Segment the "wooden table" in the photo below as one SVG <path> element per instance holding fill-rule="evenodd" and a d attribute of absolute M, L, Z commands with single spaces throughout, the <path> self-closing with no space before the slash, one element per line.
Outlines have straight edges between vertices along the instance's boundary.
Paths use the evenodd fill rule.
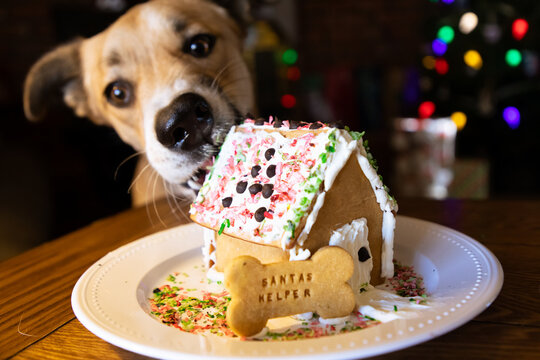
<path fill-rule="evenodd" d="M 0 263 L 0 358 L 27 359 L 61 358 L 140 359 L 144 357 L 113 346 L 90 333 L 75 317 L 71 309 L 70 296 L 75 282 L 89 266 L 107 253 L 126 243 L 163 229 L 186 221 L 179 211 L 171 211 L 168 203 L 163 201 L 149 207 L 130 210 L 92 224 L 84 228 Z M 481 201 L 459 200 L 435 201 L 416 199 L 401 199 L 399 213 L 446 225 L 477 239 L 491 250 L 501 262 L 505 273 L 505 281 L 501 294 L 489 308 L 470 322 L 448 334 L 419 345 L 380 357 L 387 359 L 540 359 L 540 201 Z"/>

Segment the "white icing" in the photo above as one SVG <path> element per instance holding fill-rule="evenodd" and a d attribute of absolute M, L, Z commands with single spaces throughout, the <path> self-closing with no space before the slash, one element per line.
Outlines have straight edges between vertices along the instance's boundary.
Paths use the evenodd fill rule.
<path fill-rule="evenodd" d="M 383 212 L 382 234 L 383 242 L 381 258 L 381 277 L 386 277 L 388 278 L 393 276 L 393 242 L 395 223 L 395 218 L 393 212 L 397 211 L 397 204 L 394 200 L 390 198 L 380 178 L 366 156 L 365 157 L 366 152 L 362 144 L 359 142 L 357 154 L 358 162 L 364 174 L 370 183 L 380 207 Z"/>
<path fill-rule="evenodd" d="M 307 312 L 305 313 L 298 314 L 291 316 L 295 319 L 301 321 L 307 321 L 312 319 L 314 315 L 313 312 Z"/>
<path fill-rule="evenodd" d="M 367 220 L 364 218 L 354 220 L 349 224 L 347 224 L 336 230 L 332 234 L 328 245 L 343 247 L 351 256 L 354 263 L 354 268 L 352 278 L 348 281 L 355 295 L 356 304 L 359 304 L 360 289 L 370 282 L 370 276 L 373 266 L 373 259 L 369 248 Z M 358 252 L 362 247 L 366 247 L 370 253 L 370 258 L 364 262 L 360 262 L 358 258 Z"/>
<path fill-rule="evenodd" d="M 398 319 L 415 318 L 418 314 L 419 310 L 427 309 L 436 305 L 430 300 L 431 305 L 418 304 L 414 301 L 409 301 L 410 297 L 402 297 L 392 292 L 369 286 L 369 290 L 359 295 L 360 303 L 357 310 L 363 314 L 383 322 L 386 322 Z"/>
<path fill-rule="evenodd" d="M 293 248 L 289 250 L 289 260 L 292 261 L 296 261 L 307 260 L 311 256 L 311 252 L 307 249 L 295 248 Z"/>
<path fill-rule="evenodd" d="M 203 232 L 203 236 L 204 244 L 201 250 L 202 250 L 203 260 L 204 260 L 204 264 L 208 266 L 212 260 L 215 265 L 216 261 L 216 258 L 215 251 L 211 252 L 210 250 L 212 246 L 216 249 L 215 242 L 215 231 L 204 227 Z"/>
<path fill-rule="evenodd" d="M 209 280 L 216 282 L 224 282 L 224 274 L 223 272 L 219 272 L 215 267 L 215 265 L 213 265 L 213 266 L 209 268 L 206 275 Z"/>
<path fill-rule="evenodd" d="M 350 315 L 348 315 L 344 317 L 332 318 L 327 318 L 319 317 L 319 322 L 324 325 L 336 325 L 345 323 L 346 321 L 350 319 Z"/>

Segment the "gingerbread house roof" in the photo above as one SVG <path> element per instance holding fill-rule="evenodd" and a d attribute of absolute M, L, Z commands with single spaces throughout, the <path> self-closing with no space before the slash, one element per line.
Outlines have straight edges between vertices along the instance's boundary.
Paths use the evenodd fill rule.
<path fill-rule="evenodd" d="M 272 120 L 256 126 L 254 121 L 247 119 L 245 123 L 230 130 L 222 147 L 221 151 L 190 209 L 192 219 L 200 224 L 225 234 L 257 243 L 276 246 L 286 249 L 301 246 L 316 220 L 318 212 L 324 204 L 325 193 L 332 187 L 334 181 L 351 156 L 355 156 L 370 185 L 382 212 L 397 212 L 397 205 L 377 174 L 375 165 L 362 140 L 362 134 L 319 124 L 316 130 L 309 124 L 292 129 L 288 121 L 281 122 L 281 127 L 275 127 Z M 393 239 L 394 224 L 390 224 L 392 234 L 386 234 Z M 383 219 L 383 239 L 385 234 Z"/>

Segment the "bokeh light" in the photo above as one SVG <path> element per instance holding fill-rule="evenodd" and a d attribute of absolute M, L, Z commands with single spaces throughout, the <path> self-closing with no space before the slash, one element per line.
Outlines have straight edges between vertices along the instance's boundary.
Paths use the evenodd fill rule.
<path fill-rule="evenodd" d="M 455 124 L 458 130 L 462 130 L 466 124 L 467 122 L 467 117 L 465 113 L 459 111 L 457 112 L 452 113 L 451 118 L 451 119 Z"/>
<path fill-rule="evenodd" d="M 470 50 L 465 53 L 464 58 L 465 63 L 470 67 L 476 70 L 479 70 L 483 65 L 483 61 L 481 55 L 475 50 Z"/>
<path fill-rule="evenodd" d="M 282 59 L 283 62 L 288 65 L 294 65 L 296 62 L 298 58 L 298 54 L 296 50 L 292 49 L 288 49 L 283 52 Z"/>
<path fill-rule="evenodd" d="M 508 65 L 512 67 L 515 67 L 521 64 L 522 60 L 522 55 L 520 51 L 516 49 L 511 49 L 506 52 L 505 59 Z"/>
<path fill-rule="evenodd" d="M 425 68 L 429 70 L 433 70 L 435 68 L 435 64 L 436 62 L 435 57 L 427 55 L 429 56 L 425 56 L 422 60 L 422 63 Z"/>
<path fill-rule="evenodd" d="M 432 49 L 435 55 L 440 56 L 444 55 L 447 50 L 447 44 L 443 41 L 440 39 L 435 39 L 432 43 Z"/>
<path fill-rule="evenodd" d="M 503 118 L 508 125 L 511 129 L 515 129 L 519 127 L 520 121 L 520 114 L 519 110 L 515 107 L 506 107 L 503 111 Z"/>
<path fill-rule="evenodd" d="M 296 97 L 290 94 L 286 94 L 281 97 L 281 105 L 285 108 L 289 109 L 294 107 L 296 104 Z"/>
<path fill-rule="evenodd" d="M 292 66 L 287 69 L 287 73 L 286 75 L 288 80 L 292 81 L 296 81 L 300 79 L 301 75 L 300 69 L 296 66 Z"/>
<path fill-rule="evenodd" d="M 434 103 L 430 101 L 425 101 L 420 104 L 418 108 L 418 112 L 419 118 L 424 119 L 431 117 L 434 113 L 436 108 Z"/>
<path fill-rule="evenodd" d="M 478 17 L 475 13 L 471 12 L 467 12 L 461 16 L 458 27 L 460 31 L 464 34 L 468 34 L 470 33 L 477 27 L 478 23 Z"/>
<path fill-rule="evenodd" d="M 443 75 L 447 73 L 449 69 L 449 66 L 447 61 L 443 58 L 437 58 L 435 62 L 435 69 L 438 74 Z"/>
<path fill-rule="evenodd" d="M 453 41 L 455 34 L 453 28 L 449 26 L 443 26 L 438 30 L 437 37 L 441 40 L 447 44 L 451 43 Z"/>
<path fill-rule="evenodd" d="M 515 39 L 519 41 L 520 40 L 525 36 L 529 28 L 529 26 L 528 22 L 524 19 L 517 19 L 513 22 L 512 27 L 512 34 Z"/>

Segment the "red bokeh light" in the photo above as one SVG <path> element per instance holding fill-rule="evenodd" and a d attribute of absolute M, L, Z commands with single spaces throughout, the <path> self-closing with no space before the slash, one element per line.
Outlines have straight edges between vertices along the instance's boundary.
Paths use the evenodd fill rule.
<path fill-rule="evenodd" d="M 418 108 L 418 112 L 419 118 L 424 119 L 431 117 L 435 111 L 435 105 L 433 102 L 429 101 L 425 101 L 420 104 Z"/>
<path fill-rule="evenodd" d="M 287 94 L 286 94 L 281 97 L 281 105 L 285 108 L 293 108 L 296 104 L 296 99 L 293 95 Z"/>
<path fill-rule="evenodd" d="M 519 41 L 520 40 L 525 36 L 528 30 L 529 26 L 528 22 L 524 19 L 517 19 L 513 22 L 512 27 L 512 34 L 515 39 Z"/>
<path fill-rule="evenodd" d="M 287 79 L 291 81 L 296 81 L 300 79 L 301 74 L 300 69 L 296 66 L 292 66 L 287 69 Z"/>
<path fill-rule="evenodd" d="M 445 59 L 441 58 L 437 58 L 439 59 L 436 59 L 435 64 L 434 66 L 437 73 L 441 75 L 443 75 L 447 73 L 449 69 L 449 67 L 448 63 Z"/>

